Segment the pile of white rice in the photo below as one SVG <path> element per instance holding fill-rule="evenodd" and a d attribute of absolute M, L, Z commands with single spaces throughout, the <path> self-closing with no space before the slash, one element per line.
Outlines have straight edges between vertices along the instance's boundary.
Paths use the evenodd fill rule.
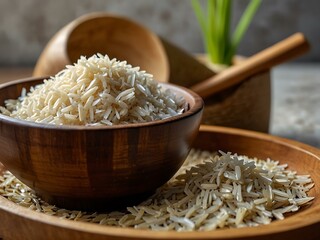
<path fill-rule="evenodd" d="M 43 81 L 44 83 L 31 89 L 29 93 L 24 89 L 19 100 L 6 100 L 6 108 L 0 106 L 0 113 L 2 113 L 17 118 L 35 122 L 62 125 L 110 125 L 153 121 L 168 118 L 180 114 L 186 110 L 187 106 L 183 96 L 177 96 L 168 90 L 161 89 L 161 86 L 154 80 L 152 75 L 140 70 L 139 67 L 133 67 L 125 61 L 119 61 L 115 59 L 111 59 L 106 55 L 97 54 L 89 58 L 81 57 L 75 65 L 68 66 L 54 77 Z"/>
<path fill-rule="evenodd" d="M 256 226 L 262 224 L 267 224 L 276 219 L 280 220 L 284 218 L 286 213 L 297 211 L 301 206 L 309 203 L 314 197 L 308 197 L 307 193 L 314 185 L 309 175 L 297 175 L 295 171 L 287 170 L 287 165 L 268 159 L 266 161 L 239 156 L 221 152 L 221 156 L 214 155 L 208 152 L 192 150 L 184 165 L 174 178 L 165 185 L 157 190 L 156 194 L 137 206 L 127 207 L 127 212 L 93 213 L 62 209 L 48 204 L 40 200 L 33 191 L 19 181 L 7 171 L 0 178 L 0 194 L 19 205 L 24 206 L 36 211 L 66 219 L 123 227 L 131 227 L 141 229 L 187 231 L 207 231 L 222 228 L 235 228 Z"/>

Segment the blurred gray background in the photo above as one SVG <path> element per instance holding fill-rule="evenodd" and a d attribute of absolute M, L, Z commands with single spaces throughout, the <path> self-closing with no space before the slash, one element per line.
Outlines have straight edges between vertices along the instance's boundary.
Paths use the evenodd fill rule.
<path fill-rule="evenodd" d="M 33 66 L 46 44 L 55 32 L 74 19 L 88 12 L 105 11 L 128 17 L 142 24 L 148 28 L 191 53 L 200 53 L 204 51 L 199 27 L 195 17 L 189 0 L 96 0 L 92 1 L 82 0 L 7 0 L 0 0 L 0 67 L 17 66 Z M 320 9 L 320 0 L 263 0 L 262 4 L 240 47 L 238 54 L 249 56 L 300 30 L 307 36 L 312 45 L 312 51 L 308 54 L 295 61 L 320 62 L 320 17 L 318 13 Z M 234 25 L 249 1 L 243 0 L 236 0 L 234 4 Z"/>

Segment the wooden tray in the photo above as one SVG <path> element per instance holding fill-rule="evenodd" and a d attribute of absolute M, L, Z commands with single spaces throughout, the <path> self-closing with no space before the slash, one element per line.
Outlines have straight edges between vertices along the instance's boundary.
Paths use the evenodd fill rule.
<path fill-rule="evenodd" d="M 210 150 L 219 150 L 235 152 L 253 157 L 265 158 L 269 157 L 284 163 L 288 163 L 290 168 L 295 169 L 301 174 L 310 174 L 315 183 L 315 187 L 310 191 L 309 195 L 315 196 L 313 203 L 309 206 L 302 209 L 297 213 L 292 215 L 281 221 L 276 221 L 268 225 L 250 228 L 218 230 L 211 232 L 157 232 L 146 230 L 138 230 L 126 228 L 120 228 L 101 226 L 95 224 L 76 222 L 60 219 L 40 213 L 18 206 L 2 197 L 0 197 L 0 235 L 4 240 L 11 239 L 71 239 L 75 240 L 80 239 L 115 239 L 119 240 L 140 239 L 151 240 L 158 239 L 212 239 L 216 240 L 221 239 L 257 239 L 261 240 L 280 239 L 300 240 L 301 239 L 320 239 L 320 155 L 320 150 L 300 143 L 266 134 L 228 128 L 208 126 L 202 126 L 194 147 Z"/>

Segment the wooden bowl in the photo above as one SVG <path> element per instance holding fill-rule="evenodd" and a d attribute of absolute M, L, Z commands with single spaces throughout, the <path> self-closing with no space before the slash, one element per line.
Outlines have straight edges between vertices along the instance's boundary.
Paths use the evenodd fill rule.
<path fill-rule="evenodd" d="M 190 90 L 170 84 L 162 83 L 163 88 L 172 90 L 176 95 L 184 97 L 189 105 L 189 110 L 180 115 L 167 119 L 145 123 L 97 127 L 73 126 L 60 126 L 30 122 L 13 118 L 0 114 L 0 160 L 6 168 L 10 170 L 16 177 L 32 188 L 46 200 L 59 206 L 81 208 L 93 208 L 106 207 L 109 201 L 124 202 L 130 196 L 149 193 L 170 179 L 183 163 L 197 134 L 200 123 L 203 106 L 203 102 L 201 98 Z M 7 99 L 16 99 L 20 94 L 23 87 L 27 89 L 42 81 L 42 78 L 33 78 L 6 83 L 0 86 L 0 106 Z"/>
<path fill-rule="evenodd" d="M 91 13 L 82 16 L 71 22 L 55 34 L 49 42 L 41 54 L 36 64 L 34 71 L 33 76 L 38 77 L 51 75 L 55 75 L 67 65 L 75 63 L 81 55 L 89 57 L 97 53 L 108 54 L 110 58 L 116 58 L 120 60 L 125 60 L 134 66 L 140 66 L 141 70 L 145 70 L 154 75 L 155 79 L 162 82 L 168 82 L 169 70 L 167 57 L 160 40 L 157 35 L 135 22 L 126 18 L 103 13 Z"/>
<path fill-rule="evenodd" d="M 1 220 L 0 229 L 0 237 L 7 239 L 42 239 L 45 235 L 47 240 L 54 239 L 95 239 L 99 240 L 106 239 L 129 240 L 143 239 L 146 240 L 164 239 L 179 240 L 229 240 L 233 239 L 244 240 L 250 239 L 269 240 L 279 240 L 288 239 L 292 240 L 311 239 L 316 240 L 320 239 L 320 174 L 320 150 L 297 142 L 261 133 L 254 132 L 221 127 L 207 126 L 201 126 L 199 134 L 195 142 L 194 147 L 209 150 L 220 150 L 236 152 L 253 157 L 265 158 L 270 157 L 283 163 L 288 163 L 290 169 L 295 169 L 300 174 L 310 174 L 316 186 L 308 193 L 315 198 L 310 206 L 301 209 L 297 212 L 280 221 L 275 221 L 268 225 L 250 228 L 230 229 L 226 229 L 207 232 L 162 232 L 124 228 L 111 227 L 60 219 L 40 213 L 18 206 L 2 197 L 0 197 L 0 216 Z"/>
<path fill-rule="evenodd" d="M 218 93 L 204 100 L 205 106 L 202 120 L 202 124 L 223 126 L 258 131 L 268 133 L 269 131 L 271 107 L 271 71 L 265 71 L 248 78 L 243 82 Z"/>
<path fill-rule="evenodd" d="M 270 70 L 267 70 L 254 75 L 248 78 L 244 81 L 218 93 L 211 96 L 204 100 L 205 106 L 201 123 L 207 125 L 214 125 L 258 131 L 267 133 L 269 130 L 271 106 L 271 77 Z M 195 78 L 176 78 L 172 77 L 169 82 L 189 88 L 197 82 Z M 207 55 L 199 54 L 195 56 L 195 57 L 213 71 L 217 71 L 217 66 L 212 64 L 208 59 Z M 241 56 L 237 56 L 234 60 L 235 64 L 240 64 L 245 58 Z M 202 70 L 203 77 L 208 76 L 208 73 L 206 73 Z M 212 73 L 213 76 L 216 73 Z"/>
<path fill-rule="evenodd" d="M 205 105 L 201 124 L 238 128 L 263 132 L 269 132 L 271 105 L 271 77 L 270 70 L 266 70 L 247 78 L 242 82 L 230 87 L 204 99 Z M 198 54 L 193 56 L 162 39 L 162 42 L 168 57 L 170 69 L 170 75 L 169 82 L 178 85 L 189 88 L 200 82 L 210 78 L 216 74 L 219 70 L 222 71 L 221 66 L 214 65 L 209 60 L 207 55 L 203 54 Z M 233 59 L 235 64 L 240 64 L 244 61 L 245 57 L 241 56 L 237 56 Z"/>

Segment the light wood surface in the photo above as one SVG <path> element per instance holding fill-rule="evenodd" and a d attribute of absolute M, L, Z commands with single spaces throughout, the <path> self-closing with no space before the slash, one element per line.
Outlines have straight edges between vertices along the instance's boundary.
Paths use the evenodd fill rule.
<path fill-rule="evenodd" d="M 297 33 L 290 37 L 248 58 L 240 64 L 232 66 L 221 72 L 221 73 L 214 76 L 191 87 L 192 90 L 196 92 L 205 99 L 225 89 L 238 83 L 255 74 L 269 69 L 274 66 L 292 59 L 308 51 L 310 47 L 308 42 L 305 38 L 303 34 Z"/>
<path fill-rule="evenodd" d="M 32 76 L 32 71 L 34 70 L 30 67 L 7 67 L 3 67 L 1 68 L 0 69 L 0 84 L 3 83 L 10 81 L 19 79 L 23 78 L 27 78 Z"/>
<path fill-rule="evenodd" d="M 89 209 L 106 208 L 108 201 L 117 202 L 122 205 L 127 202 L 128 196 L 149 194 L 156 188 L 168 181 L 176 172 L 182 164 L 198 131 L 203 107 L 203 101 L 199 96 L 187 89 L 163 83 L 163 88 L 172 90 L 176 95 L 184 97 L 189 106 L 188 110 L 180 115 L 162 120 L 135 124 L 96 127 L 76 126 L 59 126 L 29 122 L 8 117 L 0 114 L 0 162 L 21 180 L 35 190 L 46 200 L 62 207 L 75 207 Z M 7 99 L 16 99 L 24 86 L 27 90 L 43 80 L 30 78 L 32 79 L 17 81 L 7 83 L 0 86 L 0 106 Z"/>
<path fill-rule="evenodd" d="M 199 60 L 197 56 L 192 55 L 175 45 L 169 42 L 165 39 L 161 37 L 161 40 L 167 56 L 169 64 L 170 75 L 169 76 L 169 82 L 182 86 L 189 88 L 194 85 L 215 75 L 216 73 L 210 68 L 205 64 Z"/>
<path fill-rule="evenodd" d="M 61 70 L 67 65 L 75 63 L 81 55 L 89 57 L 96 53 L 107 54 L 111 58 L 116 58 L 120 60 L 125 60 L 133 66 L 138 66 L 142 69 L 154 75 L 155 79 L 162 82 L 167 82 L 169 77 L 169 69 L 167 57 L 164 49 L 158 36 L 144 27 L 124 17 L 115 16 L 104 13 L 91 13 L 80 17 L 71 22 L 55 34 L 55 36 L 50 40 L 38 59 L 33 75 L 38 77 L 43 76 L 54 75 Z"/>
<path fill-rule="evenodd" d="M 202 120 L 202 124 L 222 126 L 265 132 L 269 132 L 271 108 L 271 70 L 267 70 L 249 77 L 248 77 L 240 83 L 216 93 L 204 99 L 205 107 Z M 209 67 L 213 65 L 208 58 L 207 55 L 196 55 L 197 59 Z M 236 64 L 240 64 L 247 59 L 242 56 L 236 56 L 233 61 Z M 183 86 L 188 83 L 180 81 L 178 84 Z M 188 84 L 192 85 L 190 81 Z"/>
<path fill-rule="evenodd" d="M 194 146 L 200 148 L 208 150 L 220 150 L 237 152 L 252 157 L 256 156 L 262 158 L 270 157 L 283 163 L 288 163 L 290 168 L 297 170 L 299 174 L 309 174 L 316 184 L 309 194 L 316 197 L 311 205 L 300 210 L 300 211 L 281 221 L 276 221 L 268 225 L 251 228 L 231 229 L 220 230 L 212 232 L 186 232 L 182 233 L 172 232 L 157 232 L 124 228 L 118 228 L 102 226 L 59 219 L 55 217 L 49 216 L 18 206 L 0 196 L 0 215 L 1 219 L 0 230 L 0 236 L 7 240 L 16 239 L 53 239 L 57 240 L 62 239 L 94 239 L 98 240 L 105 239 L 121 240 L 146 239 L 153 240 L 157 239 L 196 240 L 206 239 L 219 240 L 237 239 L 242 240 L 248 239 L 271 240 L 281 240 L 285 239 L 296 240 L 316 240 L 320 239 L 320 190 L 319 186 L 320 182 L 320 150 L 297 142 L 273 136 L 260 133 L 228 128 L 209 126 L 202 126 Z"/>
<path fill-rule="evenodd" d="M 202 121 L 202 124 L 223 126 L 258 131 L 267 133 L 269 131 L 271 110 L 272 93 L 271 90 L 271 75 L 270 71 L 265 71 L 250 77 L 241 83 L 223 91 L 219 92 L 208 98 L 204 99 L 205 105 Z"/>

